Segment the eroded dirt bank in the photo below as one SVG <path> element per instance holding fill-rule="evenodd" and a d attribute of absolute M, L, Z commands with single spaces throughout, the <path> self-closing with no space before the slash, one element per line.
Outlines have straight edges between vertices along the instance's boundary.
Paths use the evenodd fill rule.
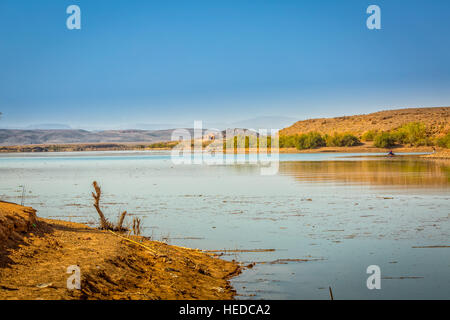
<path fill-rule="evenodd" d="M 61 221 L 37 218 L 35 211 L 31 208 L 9 203 L 0 202 L 0 299 L 232 299 L 235 293 L 227 280 L 241 272 L 239 266 L 236 262 L 225 261 L 201 251 L 168 245 L 163 243 L 146 240 L 141 237 L 129 237 L 147 248 L 125 240 L 110 232 L 93 229 L 81 224 Z M 71 276 L 67 272 L 67 268 L 73 265 L 79 266 L 81 271 L 81 290 L 67 290 L 67 279 Z"/>

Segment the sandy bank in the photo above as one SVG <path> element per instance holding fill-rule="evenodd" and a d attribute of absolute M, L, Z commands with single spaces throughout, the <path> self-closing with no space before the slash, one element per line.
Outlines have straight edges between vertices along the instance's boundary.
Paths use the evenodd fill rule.
<path fill-rule="evenodd" d="M 145 246 L 145 248 L 117 236 L 109 232 L 90 228 L 81 224 L 37 218 L 34 209 L 0 201 L 0 299 L 227 299 L 231 299 L 236 295 L 227 280 L 241 272 L 237 263 L 222 260 L 213 255 L 197 250 L 168 245 L 164 243 L 146 240 L 141 237 L 130 238 Z M 67 280 L 70 276 L 67 272 L 67 268 L 72 265 L 78 265 L 81 270 L 81 290 L 67 290 Z"/>
<path fill-rule="evenodd" d="M 450 160 L 450 150 L 442 150 L 440 151 L 439 151 L 430 155 L 424 156 L 424 158 L 433 159 L 441 159 Z"/>

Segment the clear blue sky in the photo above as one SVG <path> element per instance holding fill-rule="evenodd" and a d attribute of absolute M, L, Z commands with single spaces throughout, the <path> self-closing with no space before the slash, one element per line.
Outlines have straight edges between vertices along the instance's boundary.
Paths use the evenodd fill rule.
<path fill-rule="evenodd" d="M 0 0 L 0 112 L 4 112 L 0 125 L 23 125 L 35 123 L 63 123 L 75 126 L 112 126 L 130 123 L 186 122 L 196 119 L 208 121 L 230 121 L 268 115 L 284 115 L 301 119 L 312 117 L 346 115 L 403 107 L 450 105 L 450 0 L 391 0 L 387 1 L 337 0 L 253 0 L 165 1 L 49 0 Z M 66 27 L 66 7 L 72 4 L 80 5 L 82 13 L 82 30 L 69 31 Z M 366 28 L 366 8 L 371 4 L 380 5 L 382 12 L 382 30 L 372 31 Z"/>

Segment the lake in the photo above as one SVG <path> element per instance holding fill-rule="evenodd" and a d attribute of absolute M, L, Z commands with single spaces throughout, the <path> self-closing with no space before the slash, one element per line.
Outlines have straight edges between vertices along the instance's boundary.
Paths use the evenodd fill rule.
<path fill-rule="evenodd" d="M 330 286 L 336 299 L 450 299 L 450 165 L 444 163 L 418 159 L 412 155 L 394 158 L 374 157 L 367 154 L 280 154 L 279 172 L 275 175 L 261 176 L 259 165 L 174 165 L 168 152 L 131 152 L 107 152 L 0 154 L 0 199 L 34 207 L 40 217 L 60 219 L 97 225 L 98 217 L 92 205 L 92 182 L 96 179 L 102 188 L 102 209 L 113 222 L 123 210 L 142 219 L 144 235 L 176 245 L 212 250 L 230 250 L 222 258 L 257 264 L 230 281 L 238 293 L 237 299 L 329 299 Z M 381 290 L 368 290 L 366 268 L 375 264 L 381 268 Z M 241 250 L 259 252 L 232 252 Z"/>

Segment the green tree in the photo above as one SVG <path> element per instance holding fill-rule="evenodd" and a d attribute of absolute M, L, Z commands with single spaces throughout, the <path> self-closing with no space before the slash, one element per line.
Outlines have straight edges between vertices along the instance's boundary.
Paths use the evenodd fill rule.
<path fill-rule="evenodd" d="M 298 138 L 298 135 L 293 135 L 289 136 L 280 136 L 279 139 L 279 147 L 282 148 L 292 148 L 296 147 L 296 142 Z"/>
<path fill-rule="evenodd" d="M 367 131 L 363 134 L 361 138 L 362 138 L 363 141 L 373 141 L 378 132 L 377 130 L 370 130 L 368 131 Z"/>
<path fill-rule="evenodd" d="M 380 148 L 388 148 L 392 147 L 396 144 L 396 140 L 394 136 L 388 132 L 381 132 L 376 135 L 374 139 L 374 146 Z"/>
<path fill-rule="evenodd" d="M 321 147 L 326 146 L 326 142 L 320 134 L 320 133 L 315 132 L 311 132 L 309 133 L 300 135 L 297 139 L 296 148 L 300 150 L 317 148 Z"/>
<path fill-rule="evenodd" d="M 359 145 L 360 143 L 359 139 L 355 136 L 349 133 L 340 134 L 336 133 L 335 132 L 333 136 L 327 135 L 325 137 L 326 145 L 330 147 L 349 147 Z"/>
<path fill-rule="evenodd" d="M 450 148 L 450 132 L 444 136 L 440 138 L 438 138 L 436 144 L 441 147 L 446 148 Z"/>
<path fill-rule="evenodd" d="M 413 122 L 406 124 L 394 131 L 392 134 L 397 142 L 401 144 L 408 144 L 416 146 L 429 144 L 429 141 L 425 124 L 418 122 Z"/>

